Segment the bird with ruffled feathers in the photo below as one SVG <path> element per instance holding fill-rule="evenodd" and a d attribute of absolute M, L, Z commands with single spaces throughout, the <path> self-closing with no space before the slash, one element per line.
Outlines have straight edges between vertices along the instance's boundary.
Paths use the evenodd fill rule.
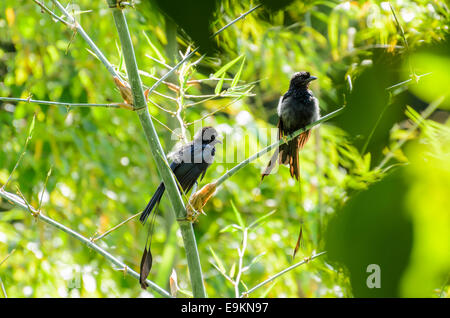
<path fill-rule="evenodd" d="M 280 98 L 277 111 L 279 117 L 278 126 L 278 138 L 281 139 L 319 119 L 320 115 L 318 101 L 313 94 L 309 87 L 310 82 L 318 78 L 312 75 L 308 72 L 303 71 L 292 74 L 288 91 Z M 276 165 L 277 161 L 281 164 L 289 165 L 290 175 L 297 180 L 300 180 L 299 152 L 304 146 L 310 137 L 311 131 L 307 130 L 291 140 L 284 144 L 280 145 L 278 151 L 275 152 L 263 173 L 261 179 L 268 175 Z"/>

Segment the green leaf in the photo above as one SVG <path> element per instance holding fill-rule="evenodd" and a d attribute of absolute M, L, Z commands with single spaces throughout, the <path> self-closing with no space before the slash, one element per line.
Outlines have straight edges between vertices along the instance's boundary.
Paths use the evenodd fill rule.
<path fill-rule="evenodd" d="M 229 277 L 233 279 L 235 275 L 236 266 L 236 262 L 233 262 L 233 264 L 230 269 L 229 276 Z"/>
<path fill-rule="evenodd" d="M 232 208 L 234 213 L 236 217 L 236 219 L 238 223 L 241 227 L 243 229 L 245 228 L 245 224 L 241 216 L 239 211 L 237 209 L 232 200 L 231 202 L 230 200 Z"/>
<path fill-rule="evenodd" d="M 224 73 L 221 78 L 219 82 L 217 84 L 215 90 L 215 94 L 218 95 L 221 93 L 224 81 L 225 75 L 225 73 Z"/>
<path fill-rule="evenodd" d="M 369 152 L 365 154 L 363 158 L 364 162 L 364 171 L 370 171 L 371 155 L 371 153 Z"/>
<path fill-rule="evenodd" d="M 32 134 L 34 130 L 35 124 L 36 114 L 34 114 L 32 121 L 30 125 L 30 127 L 28 131 L 28 138 L 29 140 L 32 136 Z"/>
<path fill-rule="evenodd" d="M 231 232 L 235 232 L 236 230 L 240 230 L 241 228 L 235 224 L 229 224 L 219 231 L 219 233 Z"/>
<path fill-rule="evenodd" d="M 165 63 L 166 63 L 166 61 L 164 57 L 154 44 L 152 42 L 145 32 L 143 32 L 144 36 L 146 39 L 148 43 L 154 52 L 158 57 L 159 60 Z"/>
<path fill-rule="evenodd" d="M 408 105 L 406 105 L 406 109 L 405 114 L 413 121 L 417 124 L 421 124 L 419 123 L 423 120 L 422 119 L 421 115 L 417 112 L 411 107 Z"/>
<path fill-rule="evenodd" d="M 239 69 L 239 70 L 235 76 L 232 82 L 231 87 L 234 88 L 237 84 L 238 83 L 241 76 L 241 75 L 245 61 L 245 56 L 244 58 Z"/>
<path fill-rule="evenodd" d="M 122 50 L 121 50 L 118 42 L 116 40 L 115 42 L 116 46 L 120 59 L 118 67 L 118 70 L 122 70 L 124 59 L 122 52 Z"/>
<path fill-rule="evenodd" d="M 216 78 L 220 77 L 224 74 L 225 74 L 227 70 L 231 68 L 234 64 L 240 60 L 244 55 L 243 54 L 239 56 L 225 65 L 214 74 L 213 77 L 217 77 Z"/>
<path fill-rule="evenodd" d="M 225 273 L 226 271 L 224 266 L 220 259 L 218 258 L 211 246 L 208 247 L 218 267 L 220 272 Z"/>
<path fill-rule="evenodd" d="M 257 226 L 257 225 L 276 212 L 276 210 L 273 210 L 269 212 L 259 218 L 250 224 L 248 228 L 250 229 Z"/>

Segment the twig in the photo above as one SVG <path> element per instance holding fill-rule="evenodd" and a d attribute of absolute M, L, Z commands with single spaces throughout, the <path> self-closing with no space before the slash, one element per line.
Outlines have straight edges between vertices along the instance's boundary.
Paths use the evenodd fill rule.
<path fill-rule="evenodd" d="M 154 80 L 159 80 L 159 78 L 157 76 L 153 75 L 152 74 L 145 71 L 139 70 L 139 74 L 140 74 L 146 77 L 150 78 Z M 170 82 L 164 81 L 161 82 L 173 90 L 177 91 L 179 88 L 178 86 Z"/>
<path fill-rule="evenodd" d="M 145 54 L 146 57 L 149 58 L 154 61 L 169 69 L 169 70 L 173 68 L 172 67 L 164 62 L 157 59 L 148 54 Z"/>
<path fill-rule="evenodd" d="M 243 259 L 247 245 L 247 239 L 248 229 L 247 227 L 243 229 L 243 236 L 242 247 L 238 249 L 239 261 L 238 266 L 238 270 L 236 278 L 234 284 L 235 290 L 235 294 L 236 298 L 239 298 L 240 294 L 239 289 L 240 280 L 243 270 Z"/>
<path fill-rule="evenodd" d="M 400 30 L 401 34 L 401 36 L 405 45 L 406 51 L 408 54 L 408 63 L 410 70 L 411 76 L 416 80 L 418 80 L 411 62 L 411 57 L 409 53 L 410 52 L 409 47 L 408 41 L 407 41 L 404 30 L 400 23 L 398 19 L 395 11 L 391 3 L 389 2 L 388 2 L 392 13 L 394 17 L 396 23 L 396 27 Z"/>
<path fill-rule="evenodd" d="M 121 103 L 96 104 L 86 103 L 75 103 L 57 102 L 40 100 L 26 99 L 22 98 L 4 97 L 0 97 L 0 101 L 21 102 L 33 103 L 45 105 L 53 105 L 69 107 L 98 107 L 117 108 L 121 108 Z"/>
<path fill-rule="evenodd" d="M 48 180 L 50 176 L 52 171 L 52 167 L 51 166 L 47 174 L 46 178 L 41 194 L 38 207 L 38 211 L 40 211 L 41 208 L 44 195 L 48 181 Z"/>
<path fill-rule="evenodd" d="M 246 12 L 242 14 L 237 18 L 233 20 L 229 23 L 214 33 L 212 36 L 213 37 L 217 36 L 219 34 L 232 25 L 238 21 L 244 18 L 255 10 L 262 6 L 262 4 L 259 4 Z"/>
<path fill-rule="evenodd" d="M 94 242 L 101 239 L 102 239 L 109 234 L 123 225 L 127 223 L 131 220 L 138 216 L 139 215 L 143 213 L 141 212 L 139 212 L 134 215 L 128 218 L 112 228 L 108 230 L 102 234 L 91 239 L 93 243 Z"/>
<path fill-rule="evenodd" d="M 176 113 L 176 112 L 166 109 L 155 102 L 150 98 L 149 97 L 148 101 L 158 108 L 165 112 L 170 113 L 168 114 L 175 115 Z"/>
<path fill-rule="evenodd" d="M 41 7 L 41 9 L 49 14 L 56 20 L 61 22 L 67 26 L 71 28 L 74 26 L 70 23 L 61 18 L 52 11 L 45 6 L 44 4 L 39 1 L 35 0 L 33 0 L 37 5 Z"/>
<path fill-rule="evenodd" d="M 186 61 L 199 50 L 196 48 L 187 55 L 170 70 L 165 74 L 155 83 L 154 83 L 148 91 L 148 95 L 149 95 L 157 88 L 159 84 L 165 80 L 167 78 Z"/>
<path fill-rule="evenodd" d="M 3 282 L 0 276 L 0 284 L 4 297 L 4 298 L 8 298 L 5 287 L 4 286 Z"/>
<path fill-rule="evenodd" d="M 244 94 L 234 99 L 234 100 L 227 104 L 213 111 L 194 121 L 186 124 L 188 126 L 192 125 L 198 122 L 200 122 L 209 117 L 220 111 L 225 110 L 223 109 L 227 108 L 232 105 L 236 102 L 243 98 L 245 95 L 246 97 L 246 93 L 244 93 Z M 250 88 L 249 92 L 251 90 Z"/>
<path fill-rule="evenodd" d="M 127 268 L 126 274 L 127 274 L 139 280 L 139 274 L 132 270 L 119 260 L 87 238 L 67 227 L 61 224 L 47 216 L 44 215 L 37 210 L 27 204 L 25 200 L 14 194 L 8 192 L 0 188 L 0 196 L 25 210 L 28 210 L 36 217 L 46 223 L 62 231 L 78 240 L 106 258 L 112 263 L 117 266 L 121 268 Z M 151 281 L 147 280 L 148 285 L 156 292 L 165 297 L 171 297 L 170 293 L 169 293 Z"/>
<path fill-rule="evenodd" d="M 0 267 L 15 251 L 15 249 L 13 249 L 12 251 L 11 249 L 11 253 L 10 251 L 7 256 L 0 261 Z"/>
<path fill-rule="evenodd" d="M 302 261 L 295 264 L 285 269 L 274 275 L 262 282 L 250 289 L 246 292 L 242 293 L 240 297 L 246 297 L 251 293 L 263 286 L 279 277 L 284 274 L 304 264 L 308 263 L 312 260 L 326 253 L 325 251 L 320 253 L 319 253 L 307 258 L 306 258 Z"/>
<path fill-rule="evenodd" d="M 411 78 L 402 82 L 398 83 L 386 88 L 388 91 L 411 82 L 413 79 Z M 417 81 L 423 77 L 432 74 L 431 72 L 420 75 L 416 75 L 416 81 Z"/>
<path fill-rule="evenodd" d="M 28 144 L 32 137 L 32 135 L 34 128 L 36 116 L 36 114 L 34 114 L 33 118 L 28 131 L 28 135 L 26 140 L 25 143 L 23 150 L 16 163 L 5 183 L 4 185 L 0 187 L 0 189 L 4 189 L 10 181 L 14 172 L 17 168 L 19 164 L 26 152 Z"/>

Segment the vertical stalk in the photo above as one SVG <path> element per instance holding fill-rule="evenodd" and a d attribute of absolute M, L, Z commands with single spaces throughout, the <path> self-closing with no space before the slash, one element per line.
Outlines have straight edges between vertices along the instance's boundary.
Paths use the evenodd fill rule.
<path fill-rule="evenodd" d="M 122 47 L 124 57 L 129 81 L 132 90 L 134 102 L 134 110 L 137 112 L 147 140 L 151 148 L 153 157 L 157 165 L 158 170 L 162 178 L 177 218 L 183 220 L 186 216 L 186 210 L 180 194 L 178 190 L 174 176 L 170 168 L 148 111 L 140 77 L 139 77 L 137 64 L 131 39 L 126 20 L 123 12 L 117 5 L 116 0 L 106 0 L 111 8 Z M 192 225 L 186 221 L 180 221 L 179 223 L 184 243 L 192 287 L 194 297 L 206 297 L 203 280 L 200 261 Z"/>

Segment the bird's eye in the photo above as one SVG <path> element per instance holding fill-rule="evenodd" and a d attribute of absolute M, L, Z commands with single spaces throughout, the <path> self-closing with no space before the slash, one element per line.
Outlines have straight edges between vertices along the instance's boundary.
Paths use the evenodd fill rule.
<path fill-rule="evenodd" d="M 212 135 L 211 137 L 211 141 L 214 141 L 215 139 L 215 135 Z"/>

